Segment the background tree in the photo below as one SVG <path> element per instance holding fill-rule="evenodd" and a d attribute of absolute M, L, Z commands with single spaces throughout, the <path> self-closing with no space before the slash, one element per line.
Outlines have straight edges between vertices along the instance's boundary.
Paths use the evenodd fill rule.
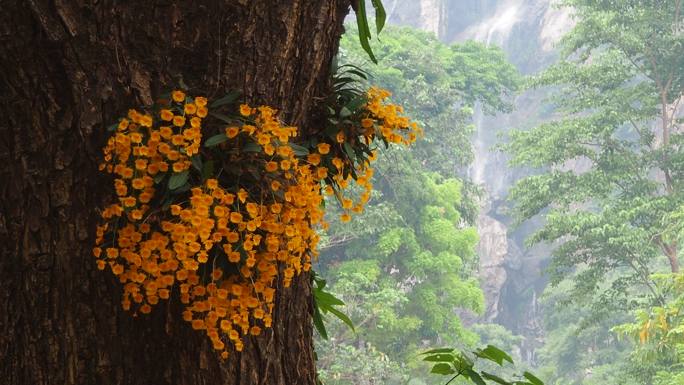
<path fill-rule="evenodd" d="M 583 316 L 574 332 L 565 331 L 567 337 L 545 353 L 556 357 L 575 346 L 576 363 L 592 355 L 580 367 L 591 367 L 585 371 L 568 371 L 563 383 L 589 384 L 598 381 L 590 368 L 609 361 L 616 362 L 609 351 L 617 346 L 614 333 L 589 333 L 594 325 L 606 330 L 624 320 L 632 309 L 663 303 L 664 298 L 650 274 L 659 271 L 679 272 L 678 239 L 663 236 L 667 217 L 681 204 L 684 167 L 681 156 L 683 137 L 677 114 L 684 92 L 684 67 L 681 0 L 651 2 L 624 0 L 616 1 L 570 0 L 563 3 L 574 8 L 577 25 L 562 41 L 564 59 L 531 81 L 535 87 L 552 87 L 557 91 L 551 100 L 557 108 L 555 119 L 527 131 L 513 132 L 508 150 L 513 154 L 513 165 L 537 168 L 539 173 L 521 180 L 511 192 L 521 222 L 542 212 L 547 222 L 531 239 L 531 243 L 544 242 L 557 244 L 549 270 L 553 285 L 570 280 L 565 290 L 552 290 L 555 303 L 562 304 L 568 319 L 577 319 L 578 313 Z M 554 327 L 567 328 L 555 305 L 551 313 L 550 335 L 554 335 Z M 653 367 L 634 366 L 641 376 L 652 374 Z M 603 383 L 625 383 L 612 372 Z M 630 377 L 638 383 L 649 383 L 649 379 Z M 577 305 L 587 310 L 578 312 Z"/>
<path fill-rule="evenodd" d="M 158 307 L 150 315 L 133 318 L 120 308 L 120 287 L 109 275 L 98 273 L 91 252 L 97 215 L 94 208 L 109 200 L 102 186 L 109 183 L 97 171 L 99 149 L 105 144 L 106 127 L 131 107 L 150 106 L 161 93 L 178 86 L 212 97 L 237 89 L 248 103 L 269 105 L 281 110 L 284 121 L 298 126 L 306 133 L 320 126 L 317 101 L 328 93 L 331 65 L 349 6 L 348 0 L 284 1 L 227 1 L 207 0 L 191 3 L 173 1 L 155 4 L 144 2 L 28 2 L 11 0 L 4 3 L 0 23 L 0 81 L 3 121 L 0 125 L 0 241 L 3 245 L 0 257 L 0 378 L 7 384 L 194 384 L 211 383 L 238 384 L 315 384 L 315 375 L 312 345 L 310 277 L 302 275 L 278 297 L 274 326 L 264 336 L 247 341 L 244 351 L 221 363 L 204 336 L 195 333 L 181 317 L 176 295 L 166 308 Z"/>
<path fill-rule="evenodd" d="M 438 41 L 434 35 L 413 29 L 388 26 L 383 30 L 382 39 L 372 47 L 379 61 L 379 66 L 365 66 L 366 54 L 356 43 L 356 31 L 352 27 L 342 40 L 339 62 L 360 65 L 370 72 L 372 82 L 392 91 L 392 100 L 404 106 L 407 114 L 421 123 L 426 135 L 409 150 L 395 148 L 382 151 L 376 164 L 372 198 L 365 211 L 350 223 L 341 223 L 329 205 L 331 227 L 323 241 L 320 264 L 316 267 L 329 282 L 331 291 L 347 303 L 345 310 L 356 324 L 356 334 L 340 323 L 329 326 L 330 341 L 322 341 L 317 345 L 322 377 L 327 384 L 401 383 L 410 379 L 415 384 L 429 381 L 426 366 L 420 366 L 417 353 L 435 346 L 450 345 L 464 347 L 478 343 L 478 336 L 463 325 L 462 316 L 470 317 L 483 311 L 483 295 L 475 275 L 477 234 L 473 225 L 476 209 L 471 186 L 459 177 L 459 171 L 472 159 L 471 142 L 473 105 L 481 102 L 488 111 L 510 108 L 508 97 L 516 88 L 517 74 L 499 49 L 472 42 L 449 46 Z"/>

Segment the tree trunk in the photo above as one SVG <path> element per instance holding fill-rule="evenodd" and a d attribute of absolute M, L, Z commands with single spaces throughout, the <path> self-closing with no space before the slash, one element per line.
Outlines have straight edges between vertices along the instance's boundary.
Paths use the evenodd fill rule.
<path fill-rule="evenodd" d="M 98 173 L 99 152 L 107 137 L 106 128 L 129 108 L 150 105 L 159 93 L 184 84 L 194 93 L 217 97 L 229 90 L 241 90 L 250 103 L 271 105 L 283 111 L 282 119 L 309 132 L 317 126 L 317 98 L 326 95 L 330 64 L 336 52 L 350 0 L 255 0 L 145 1 L 5 0 L 0 15 L 0 245 L 0 377 L 2 384 L 315 384 L 315 369 L 312 344 L 310 277 L 302 275 L 277 297 L 273 329 L 245 342 L 245 349 L 222 363 L 203 334 L 192 330 L 182 319 L 178 299 L 158 304 L 151 314 L 135 317 L 120 308 L 121 286 L 110 273 L 98 271 L 90 250 L 98 217 L 97 208 L 110 200 L 111 179 Z"/>
<path fill-rule="evenodd" d="M 667 257 L 669 261 L 672 273 L 679 273 L 680 270 L 679 265 L 678 257 L 677 244 L 675 243 L 668 244 L 664 244 L 663 248 Z"/>

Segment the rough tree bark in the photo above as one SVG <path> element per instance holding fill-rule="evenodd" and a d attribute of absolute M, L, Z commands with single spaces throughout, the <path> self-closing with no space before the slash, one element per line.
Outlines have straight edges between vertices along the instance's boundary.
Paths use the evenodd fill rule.
<path fill-rule="evenodd" d="M 177 300 L 159 304 L 150 315 L 134 318 L 119 307 L 121 287 L 110 274 L 98 271 L 90 253 L 97 216 L 96 208 L 106 202 L 109 180 L 97 172 L 98 155 L 107 135 L 105 128 L 130 108 L 149 105 L 159 93 L 183 83 L 193 92 L 217 96 L 228 90 L 241 90 L 249 102 L 272 105 L 284 112 L 284 119 L 309 131 L 316 128 L 316 99 L 326 94 L 331 60 L 335 53 L 350 0 L 251 0 L 147 1 L 5 0 L 0 15 L 0 372 L 2 384 L 315 384 L 309 278 L 303 275 L 278 297 L 273 330 L 246 342 L 245 351 L 222 364 L 202 334 L 193 331 L 181 318 Z"/>

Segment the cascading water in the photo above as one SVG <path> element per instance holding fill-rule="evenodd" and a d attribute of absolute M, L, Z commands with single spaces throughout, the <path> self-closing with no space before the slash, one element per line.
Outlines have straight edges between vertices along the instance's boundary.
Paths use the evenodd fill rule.
<path fill-rule="evenodd" d="M 485 42 L 488 46 L 492 43 L 502 46 L 507 41 L 514 26 L 519 22 L 523 1 L 521 0 L 505 0 L 497 4 L 494 14 L 478 23 L 465 30 L 461 39 L 465 40 L 470 39 Z"/>
<path fill-rule="evenodd" d="M 482 126 L 484 115 L 480 101 L 475 103 L 473 117 L 473 123 L 475 127 L 475 133 L 473 141 L 473 148 L 474 158 L 472 163 L 470 166 L 468 176 L 472 182 L 478 185 L 484 185 L 485 181 L 484 176 L 488 150 L 485 143 L 484 131 Z"/>

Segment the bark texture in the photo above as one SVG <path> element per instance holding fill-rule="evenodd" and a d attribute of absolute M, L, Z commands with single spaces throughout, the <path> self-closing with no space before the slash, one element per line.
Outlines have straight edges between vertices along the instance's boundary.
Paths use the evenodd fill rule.
<path fill-rule="evenodd" d="M 98 154 L 107 137 L 106 128 L 129 108 L 148 105 L 162 92 L 183 84 L 192 92 L 216 97 L 230 90 L 241 90 L 249 102 L 270 105 L 282 110 L 284 120 L 310 131 L 316 128 L 316 100 L 327 92 L 330 63 L 335 53 L 350 0 L 235 0 L 165 1 L 5 0 L 0 15 L 0 327 L 0 377 L 2 384 L 237 384 L 315 384 L 309 278 L 303 275 L 278 296 L 273 329 L 246 342 L 244 353 L 232 355 L 224 364 L 218 359 L 205 336 L 192 330 L 181 317 L 177 300 L 158 304 L 150 315 L 135 318 L 120 309 L 121 287 L 109 273 L 98 271 L 90 252 L 98 217 L 96 209 L 109 199 L 106 187 L 112 182 L 97 172 Z"/>

